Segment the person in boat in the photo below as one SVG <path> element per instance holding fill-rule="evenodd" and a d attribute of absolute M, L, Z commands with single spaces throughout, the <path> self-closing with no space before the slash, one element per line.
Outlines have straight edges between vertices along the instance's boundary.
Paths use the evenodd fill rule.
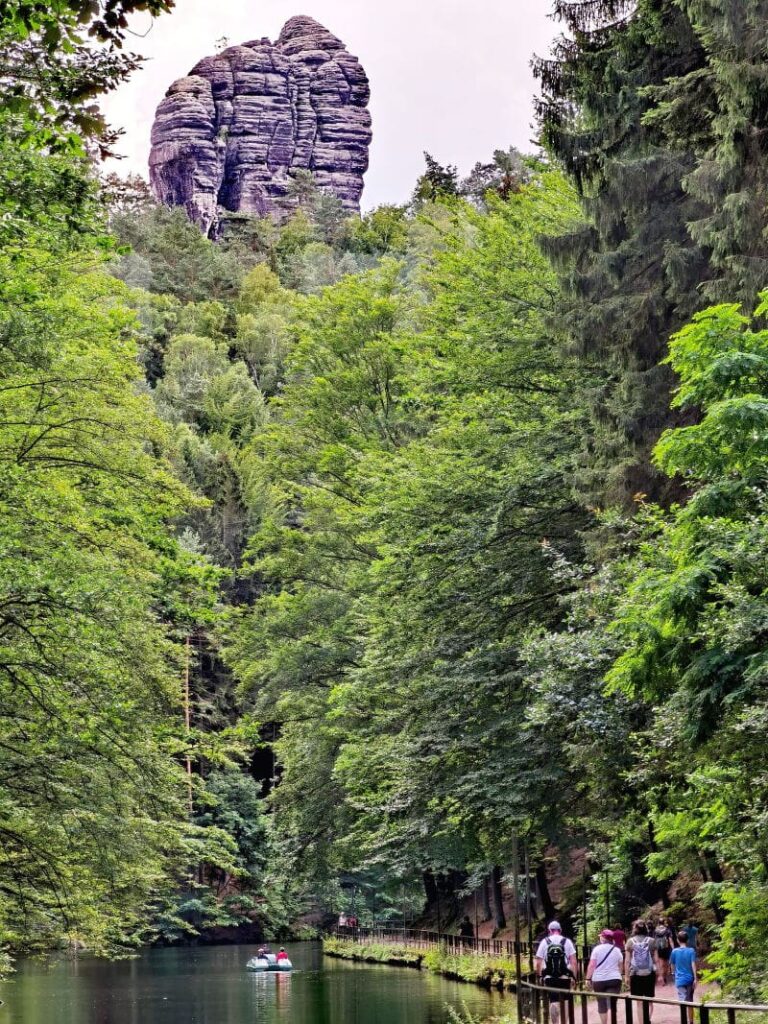
<path fill-rule="evenodd" d="M 277 955 L 277 962 L 283 961 L 287 961 L 289 958 L 287 953 L 283 946 L 281 947 Z"/>
<path fill-rule="evenodd" d="M 266 958 L 266 952 L 265 948 L 262 946 L 258 948 L 257 954 L 257 958 L 262 959 Z"/>

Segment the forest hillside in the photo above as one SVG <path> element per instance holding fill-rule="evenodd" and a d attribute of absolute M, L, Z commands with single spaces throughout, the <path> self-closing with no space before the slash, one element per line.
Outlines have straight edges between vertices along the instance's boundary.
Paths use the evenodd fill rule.
<path fill-rule="evenodd" d="M 592 0 L 554 4 L 564 32 L 551 57 L 538 60 L 540 153 L 501 149 L 465 177 L 431 158 L 403 204 L 352 216 L 306 171 L 293 177 L 295 212 L 285 221 L 233 214 L 212 242 L 181 211 L 156 204 L 143 181 L 103 176 L 97 159 L 115 143 L 92 102 L 136 67 L 122 48 L 127 17 L 138 6 L 171 18 L 165 1 L 12 3 L 0 10 L 0 157 L 0 941 L 7 955 L 71 945 L 114 957 L 148 943 L 291 932 L 353 909 L 362 922 L 407 916 L 451 926 L 464 898 L 478 892 L 500 934 L 515 849 L 527 848 L 541 908 L 603 925 L 605 903 L 621 922 L 654 909 L 702 925 L 715 978 L 739 998 L 768 999 L 763 943 L 768 924 L 765 743 L 768 550 L 768 289 L 764 73 L 768 12 L 760 1 Z"/>

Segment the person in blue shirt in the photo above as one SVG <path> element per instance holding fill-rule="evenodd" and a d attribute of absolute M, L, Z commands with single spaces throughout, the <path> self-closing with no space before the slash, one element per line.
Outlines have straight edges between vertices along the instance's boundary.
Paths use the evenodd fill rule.
<path fill-rule="evenodd" d="M 698 949 L 698 939 L 699 929 L 690 919 L 685 927 L 688 938 L 688 944 L 689 948 L 695 951 Z"/>
<path fill-rule="evenodd" d="M 674 971 L 674 977 L 678 998 L 684 1002 L 692 1002 L 697 979 L 696 956 L 696 950 L 688 946 L 688 932 L 682 928 L 678 933 L 679 946 L 671 951 L 670 958 L 670 963 Z M 692 1023 L 694 1019 L 694 1013 L 692 1005 L 688 1010 L 688 1020 Z"/>

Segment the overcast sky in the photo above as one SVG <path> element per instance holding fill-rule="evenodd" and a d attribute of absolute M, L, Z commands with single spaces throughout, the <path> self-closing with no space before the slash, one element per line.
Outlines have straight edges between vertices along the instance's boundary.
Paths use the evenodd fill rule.
<path fill-rule="evenodd" d="M 455 163 L 464 173 L 478 160 L 489 159 L 494 149 L 513 145 L 531 151 L 532 98 L 536 89 L 529 66 L 533 53 L 546 54 L 557 28 L 549 18 L 550 0 L 176 0 L 176 10 L 152 23 L 141 14 L 131 22 L 135 35 L 130 48 L 148 58 L 144 68 L 103 103 L 111 124 L 126 131 L 118 149 L 125 157 L 116 168 L 119 173 L 138 172 L 146 177 L 149 137 L 155 108 L 173 80 L 187 73 L 199 59 L 216 51 L 216 41 L 225 36 L 231 45 L 266 35 L 275 40 L 288 17 L 301 14 L 312 16 L 344 41 L 350 51 L 360 58 L 370 78 L 372 91 L 373 142 L 363 204 L 366 209 L 383 202 L 405 202 L 423 165 L 424 149 L 443 163 Z"/>

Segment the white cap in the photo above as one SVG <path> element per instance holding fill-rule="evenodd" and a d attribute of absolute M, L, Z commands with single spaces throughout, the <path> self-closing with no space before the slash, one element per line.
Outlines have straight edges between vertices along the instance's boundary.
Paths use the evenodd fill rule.
<path fill-rule="evenodd" d="M 548 932 L 562 932 L 561 926 L 558 921 L 551 921 L 548 926 Z"/>

